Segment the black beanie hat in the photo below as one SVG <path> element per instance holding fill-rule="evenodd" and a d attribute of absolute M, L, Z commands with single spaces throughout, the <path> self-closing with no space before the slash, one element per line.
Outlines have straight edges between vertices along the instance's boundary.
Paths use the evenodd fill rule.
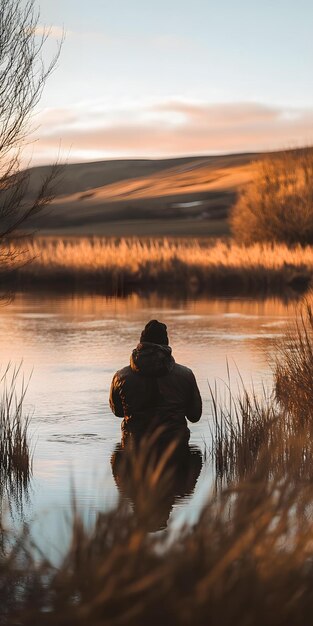
<path fill-rule="evenodd" d="M 159 322 L 156 320 L 150 320 L 146 325 L 140 336 L 140 342 L 147 342 L 159 344 L 163 345 L 167 345 L 169 344 L 167 332 L 167 326 L 163 323 Z"/>

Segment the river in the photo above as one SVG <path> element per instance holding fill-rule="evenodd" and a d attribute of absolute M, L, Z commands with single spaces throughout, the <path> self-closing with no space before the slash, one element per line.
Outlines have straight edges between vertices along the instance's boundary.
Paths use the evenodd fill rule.
<path fill-rule="evenodd" d="M 205 458 L 205 451 L 210 445 L 211 404 L 209 386 L 216 386 L 220 395 L 224 394 L 228 366 L 231 374 L 231 388 L 237 393 L 240 377 L 248 388 L 260 389 L 262 384 L 270 391 L 272 376 L 271 365 L 275 356 L 275 347 L 284 334 L 288 322 L 295 314 L 295 307 L 278 299 L 193 298 L 161 297 L 154 294 L 140 296 L 135 294 L 122 298 L 109 298 L 97 295 L 16 294 L 13 301 L 0 309 L 0 334 L 2 349 L 2 369 L 9 361 L 16 365 L 23 361 L 21 370 L 29 383 L 25 403 L 25 411 L 31 414 L 31 432 L 34 451 L 33 476 L 28 496 L 23 505 L 23 519 L 35 525 L 37 542 L 47 551 L 62 544 L 61 535 L 66 536 L 67 518 L 73 491 L 78 508 L 91 518 L 98 510 L 112 507 L 117 499 L 117 487 L 112 473 L 110 459 L 120 437 L 120 420 L 112 415 L 108 402 L 110 384 L 114 372 L 128 363 L 131 350 L 138 342 L 141 330 L 149 319 L 156 318 L 166 323 L 175 360 L 193 368 L 203 399 L 203 416 L 199 423 L 191 425 L 191 444 L 204 456 L 202 468 L 191 494 L 180 494 L 170 512 L 170 520 L 174 524 L 187 519 L 194 520 L 212 484 L 212 466 Z"/>

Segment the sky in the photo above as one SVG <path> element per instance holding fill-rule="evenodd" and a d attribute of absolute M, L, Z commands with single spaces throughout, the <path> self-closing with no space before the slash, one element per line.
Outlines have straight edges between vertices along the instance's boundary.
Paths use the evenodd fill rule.
<path fill-rule="evenodd" d="M 38 37 L 44 28 L 50 28 L 50 35 L 44 50 L 44 60 L 48 63 L 64 30 L 65 37 L 57 67 L 47 83 L 33 120 L 32 141 L 25 152 L 36 163 L 49 163 L 59 156 L 69 162 L 97 160 L 107 158 L 160 157 L 267 150 L 295 147 L 313 143 L 313 7 L 312 0 L 195 0 L 78 0 L 37 0 L 40 11 Z"/>

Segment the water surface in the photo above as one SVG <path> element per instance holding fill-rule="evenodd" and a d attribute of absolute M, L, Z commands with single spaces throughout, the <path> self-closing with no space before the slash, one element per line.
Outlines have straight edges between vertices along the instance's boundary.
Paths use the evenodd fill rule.
<path fill-rule="evenodd" d="M 260 388 L 262 381 L 269 390 L 271 386 L 271 364 L 277 343 L 283 335 L 288 321 L 294 314 L 294 307 L 277 300 L 221 299 L 182 299 L 168 297 L 131 295 L 123 299 L 106 298 L 102 296 L 18 294 L 11 304 L 0 309 L 0 334 L 2 349 L 2 364 L 23 362 L 22 368 L 26 379 L 31 375 L 25 408 L 32 413 L 31 431 L 35 446 L 33 478 L 28 502 L 24 508 L 25 519 L 36 519 L 36 534 L 45 546 L 52 542 L 59 543 L 59 537 L 74 488 L 78 506 L 92 516 L 98 510 L 112 506 L 117 498 L 117 490 L 110 464 L 111 455 L 120 438 L 120 420 L 112 415 L 108 403 L 109 388 L 114 372 L 129 363 L 130 352 L 138 342 L 141 330 L 149 319 L 156 318 L 166 323 L 175 360 L 193 368 L 203 399 L 203 417 L 199 423 L 191 425 L 191 444 L 203 452 L 210 441 L 211 407 L 209 385 L 216 384 L 221 394 L 225 392 L 223 383 L 227 378 L 227 362 L 231 372 L 231 386 L 236 392 L 240 375 L 246 385 Z M 203 466 L 193 494 L 178 498 L 171 515 L 175 522 L 186 517 L 194 519 L 212 482 L 212 469 L 208 461 Z"/>

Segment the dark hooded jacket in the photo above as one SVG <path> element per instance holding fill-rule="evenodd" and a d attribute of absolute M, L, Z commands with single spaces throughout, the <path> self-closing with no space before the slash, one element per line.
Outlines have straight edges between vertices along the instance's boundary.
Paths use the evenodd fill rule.
<path fill-rule="evenodd" d="M 202 402 L 198 387 L 193 372 L 188 368 L 176 363 L 172 355 L 172 349 L 168 346 L 143 341 L 133 350 L 130 360 L 130 365 L 118 371 L 113 377 L 110 394 L 110 405 L 113 412 L 116 416 L 124 418 L 122 428 L 132 432 L 146 432 L 158 426 L 163 426 L 168 430 L 178 431 L 187 430 L 186 418 L 192 422 L 196 422 L 200 419 L 202 411 Z"/>

